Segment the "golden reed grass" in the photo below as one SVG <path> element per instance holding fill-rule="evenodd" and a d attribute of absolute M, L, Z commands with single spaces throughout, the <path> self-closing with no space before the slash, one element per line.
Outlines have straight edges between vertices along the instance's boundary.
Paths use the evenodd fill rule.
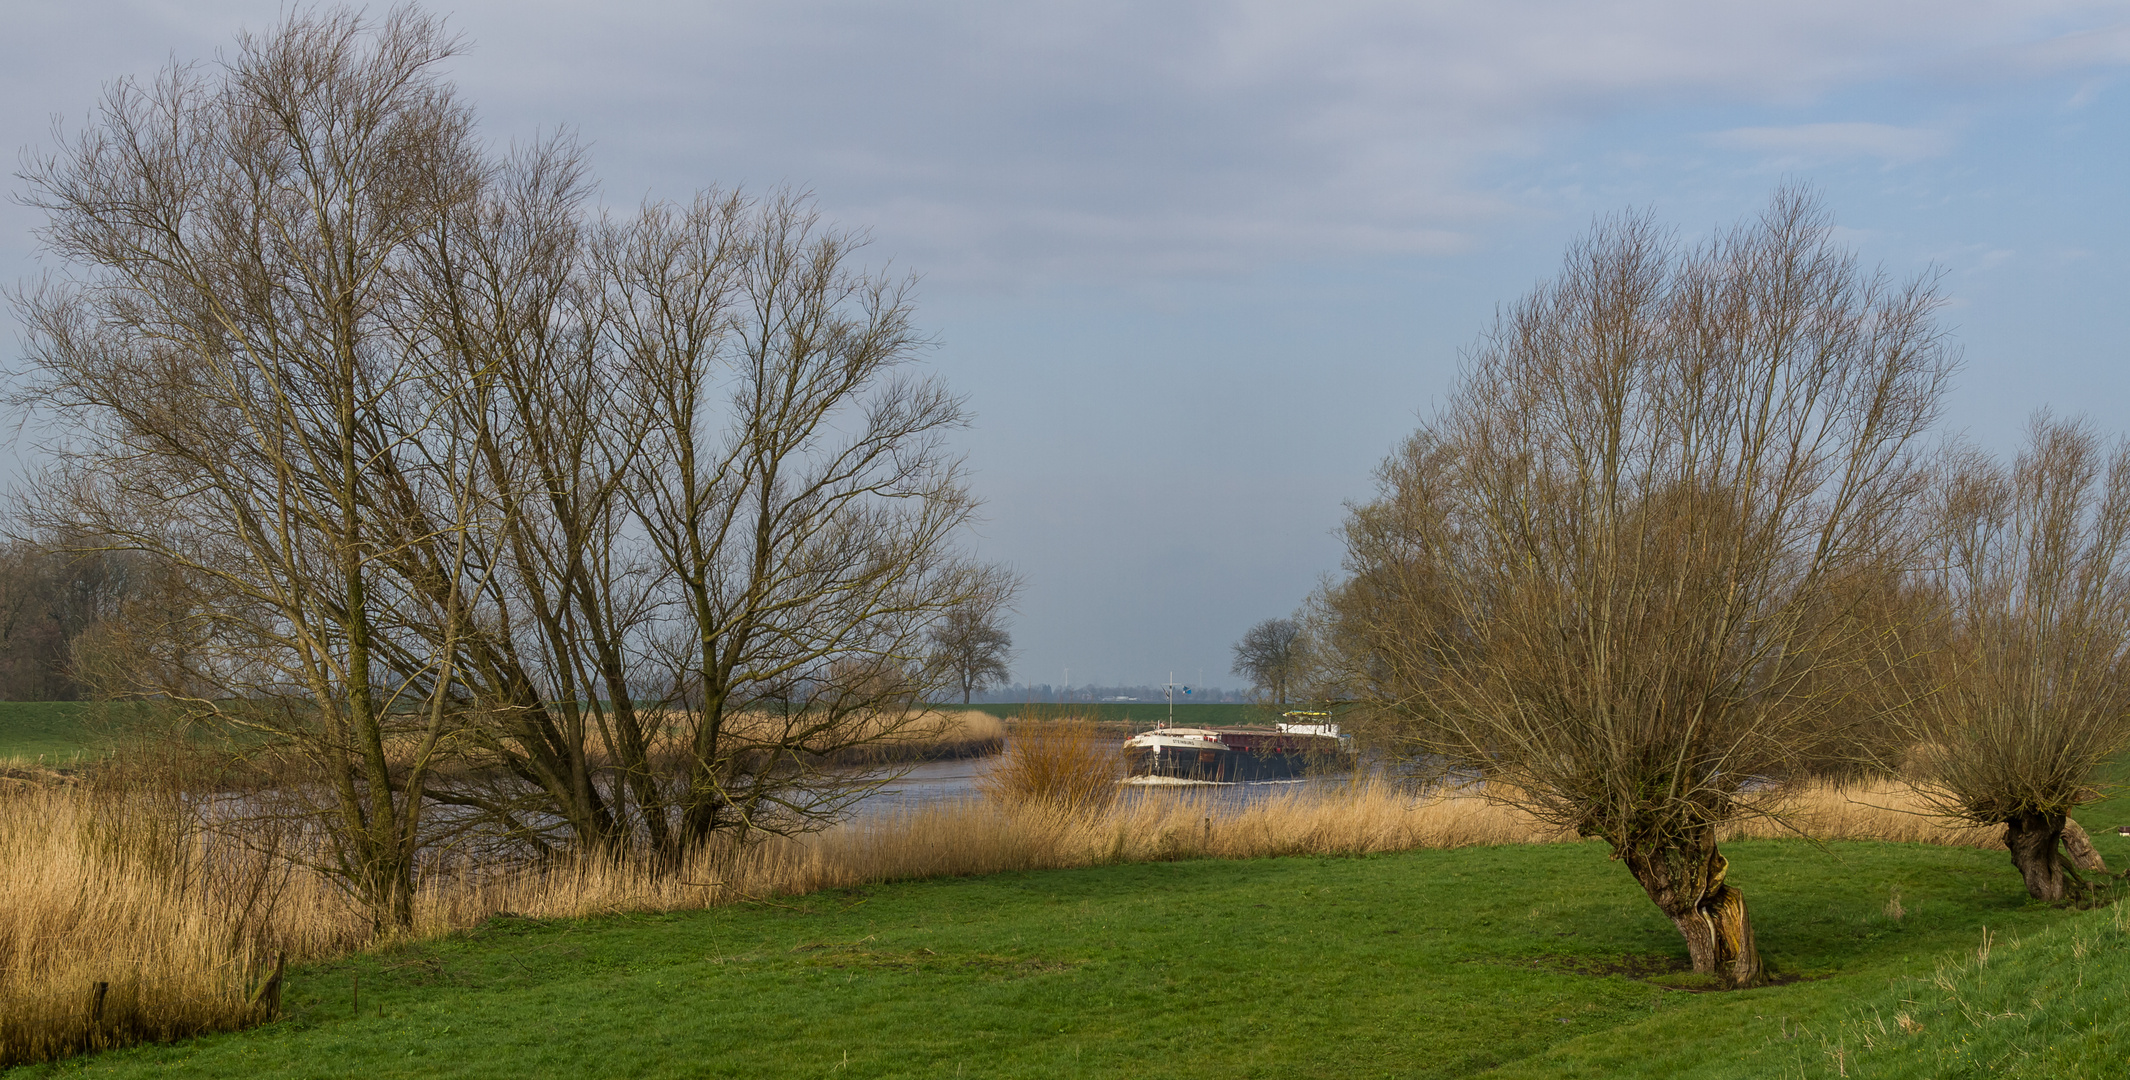
<path fill-rule="evenodd" d="M 367 923 L 322 880 L 266 853 L 214 850 L 171 799 L 93 791 L 85 786 L 13 785 L 0 792 L 0 874 L 6 897 L 0 904 L 0 1067 L 109 1046 L 236 1028 L 269 1017 L 278 1007 L 277 956 L 303 959 L 360 946 Z M 312 914 L 319 908 L 340 909 L 323 926 Z"/>
<path fill-rule="evenodd" d="M 909 713 L 856 713 L 847 717 L 835 732 L 818 741 L 843 745 L 826 760 L 828 765 L 857 767 L 976 757 L 998 752 L 1005 741 L 1006 727 L 1002 719 L 980 710 L 926 710 Z M 788 727 L 803 726 L 806 720 L 757 712 L 728 715 L 724 722 L 725 738 L 773 746 L 786 738 Z M 667 710 L 652 728 L 653 758 L 675 759 L 686 752 L 687 717 Z M 611 760 L 601 747 L 587 755 L 594 767 L 610 766 Z M 404 759 L 410 761 L 418 740 L 405 739 Z"/>
<path fill-rule="evenodd" d="M 1931 814 L 1921 796 L 1902 780 L 1883 780 L 1807 784 L 1790 792 L 1780 805 L 1780 818 L 1752 818 L 1735 824 L 1728 830 L 1727 838 L 1765 838 L 1804 837 L 1809 839 L 1887 841 L 1988 849 L 2003 847 L 2002 827 L 1970 825 Z"/>
<path fill-rule="evenodd" d="M 14 783 L 0 796 L 0 1041 L 0 1066 L 128 1043 L 241 1027 L 272 1016 L 275 1000 L 260 991 L 277 954 L 295 962 L 372 945 L 369 919 L 333 883 L 274 852 L 233 849 L 190 824 L 177 801 L 95 788 Z M 442 936 L 504 913 L 542 919 L 771 901 L 827 889 L 910 879 L 1162 860 L 1365 853 L 1574 839 L 1466 790 L 1417 795 L 1378 779 L 1301 786 L 1239 806 L 1190 787 L 1144 789 L 1095 809 L 971 798 L 866 815 L 817 834 L 700 853 L 676 873 L 658 874 L 639 864 L 587 858 L 516 872 L 463 865 L 426 874 L 417 899 L 414 936 Z M 1923 815 L 1912 792 L 1892 786 L 1807 789 L 1794 798 L 1794 816 L 1808 836 L 1987 846 L 1997 842 L 1991 831 L 1947 827 Z M 1796 835 L 1795 831 L 1753 822 L 1735 835 Z"/>
<path fill-rule="evenodd" d="M 1066 815 L 1087 815 L 1107 810 L 1115 801 L 1126 770 L 1122 747 L 1115 735 L 1082 718 L 1064 718 L 1041 721 L 1025 721 L 1015 728 L 1001 758 L 978 782 L 987 797 L 1007 806 L 1041 806 Z"/>

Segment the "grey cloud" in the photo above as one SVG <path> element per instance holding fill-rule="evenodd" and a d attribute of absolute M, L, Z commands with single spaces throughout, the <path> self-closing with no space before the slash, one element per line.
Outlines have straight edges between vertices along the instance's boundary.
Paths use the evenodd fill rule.
<path fill-rule="evenodd" d="M 1956 142 L 1952 134 L 1943 130 L 1862 122 L 1840 122 L 1771 127 L 1743 127 L 1708 135 L 1708 143 L 1719 147 L 1766 155 L 1786 167 L 1861 157 L 1875 158 L 1887 164 L 1906 164 L 1946 154 Z"/>
<path fill-rule="evenodd" d="M 1454 252 L 1491 224 L 1527 211 L 1516 199 L 1489 192 L 1478 174 L 1502 160 L 1534 151 L 1562 124 L 1665 101 L 1799 101 L 1854 82 L 1904 76 L 1979 49 L 2017 47 L 2113 56 L 2111 30 L 2076 48 L 2035 28 L 2094 24 L 2123 5 L 2067 2 L 2006 8 L 1977 0 L 1710 5 L 1686 0 L 1478 4 L 1211 2 L 1159 5 L 1107 2 L 991 6 L 951 3 L 572 4 L 471 1 L 450 9 L 476 48 L 457 64 L 462 83 L 500 133 L 573 126 L 592 140 L 610 200 L 682 196 L 709 181 L 812 184 L 839 218 L 872 223 L 885 249 L 941 278 L 970 280 L 1220 273 L 1298 259 Z M 278 4 L 164 2 L 115 18 L 61 4 L 30 5 L 28 21 L 67 50 L 17 46 L 7 81 L 18 92 L 56 67 L 116 76 L 169 48 L 190 56 L 227 41 L 237 24 L 268 25 Z M 1863 124 L 1727 133 L 1715 145 L 1752 152 L 1790 137 L 1802 152 L 1861 152 L 1901 161 L 1929 155 L 1927 139 Z M 10 94 L 78 113 L 88 101 Z"/>
<path fill-rule="evenodd" d="M 1977 50 L 1952 62 L 1952 69 L 1969 78 L 2031 78 L 2130 67 L 2130 23 L 2119 23 L 2064 33 L 2034 41 L 2014 43 Z M 2115 5 L 2118 16 L 2126 5 Z"/>

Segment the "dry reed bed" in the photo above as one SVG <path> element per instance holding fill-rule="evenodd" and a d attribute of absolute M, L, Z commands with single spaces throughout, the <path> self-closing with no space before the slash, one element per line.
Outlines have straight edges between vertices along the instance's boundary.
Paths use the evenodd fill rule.
<path fill-rule="evenodd" d="M 926 762 L 980 757 L 998 753 L 1006 743 L 1006 722 L 979 710 L 930 710 L 905 717 L 855 714 L 831 741 L 846 744 L 816 760 L 829 769 L 864 770 Z M 131 771 L 166 781 L 173 776 L 220 791 L 256 791 L 283 785 L 316 783 L 315 765 L 300 755 L 267 749 L 244 755 L 241 766 L 216 746 L 159 735 L 124 742 L 117 756 Z M 650 756 L 656 768 L 684 772 L 690 755 L 677 714 L 669 714 L 651 729 Z M 743 713 L 727 717 L 727 735 L 737 743 L 775 744 L 785 720 L 763 713 Z M 445 756 L 431 762 L 432 778 L 455 780 L 496 771 L 494 761 L 477 755 L 462 757 Z M 413 767 L 425 739 L 403 730 L 386 739 L 386 759 L 396 770 Z M 0 790 L 9 786 L 9 778 L 34 779 L 31 774 L 58 775 L 38 764 L 0 757 Z M 595 772 L 613 768 L 614 760 L 596 740 L 586 749 L 586 765 Z"/>
<path fill-rule="evenodd" d="M 848 744 L 828 756 L 827 764 L 856 767 L 975 757 L 998 752 L 1005 744 L 1006 724 L 983 710 L 927 710 L 897 714 L 864 712 L 849 715 L 827 741 Z M 804 719 L 752 712 L 727 715 L 722 729 L 727 739 L 774 746 L 787 737 L 790 727 L 804 727 Z M 683 737 L 688 728 L 683 714 L 669 710 L 646 719 L 652 723 L 653 757 L 669 762 L 681 760 L 688 751 Z M 608 767 L 612 763 L 603 748 L 593 747 L 587 758 L 594 768 Z"/>
<path fill-rule="evenodd" d="M 0 795 L 0 1003 L 0 1065 L 53 1058 L 93 1048 L 241 1027 L 272 1015 L 274 1002 L 257 994 L 272 957 L 315 958 L 363 947 L 374 940 L 367 917 L 325 878 L 263 853 L 229 849 L 188 825 L 181 802 L 82 786 L 42 786 Z M 1571 839 L 1525 815 L 1460 790 L 1416 797 L 1390 784 L 1359 779 L 1349 784 L 1305 786 L 1238 808 L 1186 789 L 1156 789 L 1079 810 L 1038 800 L 1007 810 L 994 801 L 971 799 L 865 817 L 810 837 L 781 839 L 699 855 L 677 874 L 654 875 L 639 865 L 587 859 L 534 871 L 499 873 L 470 868 L 427 875 L 417 901 L 416 936 L 435 936 L 470 927 L 501 912 L 544 918 L 707 907 L 894 880 L 1174 859 L 1365 853 Z M 1988 846 L 1998 842 L 1989 830 L 1948 828 L 1918 813 L 1912 793 L 1887 787 L 1813 790 L 1796 796 L 1795 815 L 1809 836 Z M 1737 835 L 1795 835 L 1794 831 L 1754 822 Z"/>
<path fill-rule="evenodd" d="M 7 893 L 0 907 L 0 1066 L 57 1057 L 88 1049 L 241 1027 L 270 1015 L 277 1008 L 278 988 L 258 985 L 270 973 L 270 956 L 285 950 L 300 958 L 344 950 L 363 941 L 342 925 L 320 935 L 299 916 L 307 908 L 344 903 L 325 882 L 282 861 L 239 852 L 217 852 L 185 825 L 182 809 L 154 799 L 101 796 L 76 787 L 43 787 L 0 794 L 0 877 Z"/>
<path fill-rule="evenodd" d="M 1346 854 L 1554 840 L 1559 836 L 1523 815 L 1466 794 L 1415 799 L 1386 784 L 1364 782 L 1327 791 L 1298 791 L 1235 810 L 1219 808 L 1203 795 L 1158 793 L 1119 801 L 1097 814 L 1079 814 L 1042 804 L 1007 812 L 983 800 L 954 801 L 861 819 L 804 840 L 777 840 L 701 859 L 681 874 L 654 880 L 627 866 L 582 862 L 544 872 L 490 883 L 476 909 L 505 910 L 536 917 L 565 917 L 635 909 L 689 908 L 897 880 L 1193 858 L 1241 858 L 1309 854 Z"/>
<path fill-rule="evenodd" d="M 1966 824 L 1930 814 L 1922 798 L 1905 783 L 1884 780 L 1838 784 L 1810 784 L 1793 791 L 1782 801 L 1780 818 L 1754 818 L 1732 825 L 1726 838 L 1766 838 L 1801 837 L 1826 840 L 1888 841 L 1986 849 L 2003 847 L 2001 827 Z"/>

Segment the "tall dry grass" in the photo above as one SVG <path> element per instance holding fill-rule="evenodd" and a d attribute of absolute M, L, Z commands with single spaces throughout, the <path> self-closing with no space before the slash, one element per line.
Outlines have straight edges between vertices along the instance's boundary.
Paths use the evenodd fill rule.
<path fill-rule="evenodd" d="M 855 747 L 844 763 L 885 764 L 953 759 L 982 756 L 999 752 L 1006 742 L 1006 725 L 999 718 L 980 710 L 929 711 L 913 722 L 873 720 L 869 722 L 886 729 L 866 745 Z"/>
<path fill-rule="evenodd" d="M 1979 826 L 1934 815 L 1926 798 L 1908 784 L 1895 778 L 1844 782 L 1817 782 L 1799 786 L 1781 802 L 1781 819 L 1754 819 L 1737 823 L 1728 830 L 1730 838 L 1801 837 L 1824 840 L 1869 840 L 1980 848 L 2003 848 L 2002 828 Z"/>
<path fill-rule="evenodd" d="M 1115 803 L 1126 768 L 1120 739 L 1082 717 L 1060 718 L 1021 722 L 1010 735 L 1002 758 L 978 783 L 984 794 L 1007 808 L 1036 807 L 1069 817 L 1103 813 Z"/>
<path fill-rule="evenodd" d="M 947 710 L 924 708 L 910 713 L 862 712 L 849 714 L 823 741 L 840 746 L 825 758 L 827 765 L 863 767 L 983 756 L 999 752 L 1006 740 L 1005 722 L 980 710 Z M 805 727 L 807 719 L 760 712 L 728 714 L 724 719 L 724 737 L 740 744 L 778 745 L 789 737 L 791 727 Z M 685 714 L 668 710 L 652 725 L 653 755 L 670 766 L 686 759 L 690 726 Z M 601 748 L 588 755 L 594 767 L 606 767 L 612 762 Z"/>
<path fill-rule="evenodd" d="M 899 880 L 1196 858 L 1243 858 L 1311 854 L 1351 854 L 1492 844 L 1547 842 L 1564 838 L 1528 816 L 1464 792 L 1416 798 L 1388 783 L 1365 781 L 1328 790 L 1302 789 L 1236 809 L 1190 789 L 1163 789 L 1115 802 L 1094 814 L 1035 801 L 1008 809 L 986 799 L 937 803 L 857 820 L 807 839 L 779 838 L 738 851 L 703 854 L 681 874 L 654 880 L 631 866 L 583 861 L 539 873 L 496 879 L 473 910 L 507 910 L 535 917 L 568 917 L 625 910 L 699 907 Z"/>
<path fill-rule="evenodd" d="M 80 785 L 36 785 L 0 791 L 0 876 L 6 895 L 0 906 L 0 1066 L 59 1057 L 85 1050 L 242 1027 L 272 1016 L 279 1008 L 278 958 L 302 959 L 356 948 L 364 942 L 369 921 L 322 879 L 271 853 L 217 847 L 190 825 L 183 805 L 165 795 L 116 793 Z"/>
<path fill-rule="evenodd" d="M 296 851 L 233 847 L 190 818 L 181 800 L 85 785 L 15 785 L 0 796 L 0 1065 L 47 1059 L 96 1048 L 246 1026 L 272 1016 L 276 999 L 262 988 L 277 954 L 295 961 L 359 949 L 371 943 L 369 918 L 327 879 L 295 866 Z M 1310 784 L 1239 807 L 1196 788 L 1154 788 L 1105 801 L 966 799 L 867 816 L 815 835 L 702 852 L 674 874 L 631 863 L 582 858 L 532 869 L 440 864 L 424 877 L 417 896 L 415 935 L 435 936 L 470 927 L 502 912 L 544 918 L 710 907 L 897 880 L 1161 860 L 1380 852 L 1574 839 L 1466 789 L 1417 795 L 1381 780 L 1358 778 L 1347 784 Z M 1758 821 L 1733 828 L 1733 837 L 1796 835 L 1989 847 L 1999 842 L 1992 831 L 1950 826 L 1927 816 L 1914 793 L 1896 784 L 1810 787 L 1793 796 L 1793 830 Z"/>

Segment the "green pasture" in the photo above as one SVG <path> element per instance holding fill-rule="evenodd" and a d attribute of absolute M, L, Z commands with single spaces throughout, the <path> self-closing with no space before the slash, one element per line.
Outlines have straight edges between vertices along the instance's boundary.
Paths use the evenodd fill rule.
<path fill-rule="evenodd" d="M 2111 916 L 2030 905 L 2002 852 L 1866 843 L 1763 841 L 1728 845 L 1733 879 L 1748 891 L 1761 947 L 1782 984 L 1745 992 L 1695 993 L 1677 934 L 1597 843 L 1484 848 L 1363 857 L 1174 862 L 904 883 L 703 912 L 550 922 L 503 918 L 465 935 L 291 971 L 284 1019 L 261 1029 L 17 1070 L 102 1076 L 717 1077 L 1707 1077 L 1839 1075 L 1828 1045 L 1863 1045 L 1861 1024 L 1917 993 L 1948 958 L 1971 957 L 1986 927 L 2000 957 L 2034 958 L 1986 969 L 1992 1010 L 2009 1008 L 2041 978 L 2067 984 L 2073 970 L 2044 960 Z M 2084 953 L 2071 1025 L 2018 1035 L 2055 1053 L 2048 1075 L 2119 1075 L 2129 969 L 2119 934 Z M 1935 1070 L 1997 1023 L 1942 1004 L 1906 1042 L 1884 1038 L 1843 1060 L 1852 1077 L 1863 1060 L 1901 1076 L 1969 1075 Z M 2110 834 L 2099 839 L 2118 862 L 2130 847 Z"/>
<path fill-rule="evenodd" d="M 81 702 L 0 702 L 0 761 L 12 760 L 34 762 L 41 758 L 48 764 L 65 764 L 98 753 L 103 740 L 101 729 L 95 721 L 94 706 Z"/>
<path fill-rule="evenodd" d="M 2130 934 L 2113 909 L 2077 912 L 2029 903 L 2004 852 L 1878 843 L 1780 840 L 1725 845 L 1777 985 L 1741 992 L 1701 992 L 1675 931 L 1598 843 L 1422 851 L 1365 857 L 1173 862 L 903 883 L 699 912 L 546 922 L 500 917 L 469 933 L 290 970 L 284 1019 L 260 1029 L 17 1069 L 12 1075 L 358 1077 L 1469 1077 L 2112 1077 L 2130 1074 Z M 93 745 L 78 706 L 0 705 L 4 745 Z M 2130 867 L 2130 799 L 2111 798 L 2079 812 L 2112 867 Z"/>

